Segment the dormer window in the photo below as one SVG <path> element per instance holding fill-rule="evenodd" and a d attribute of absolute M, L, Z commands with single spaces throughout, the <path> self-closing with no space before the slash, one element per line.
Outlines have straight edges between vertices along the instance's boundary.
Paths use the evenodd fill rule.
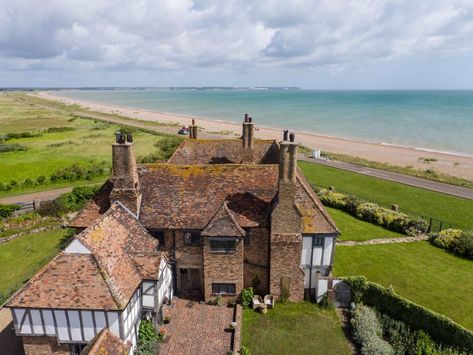
<path fill-rule="evenodd" d="M 198 231 L 185 231 L 184 234 L 184 244 L 186 245 L 193 246 L 197 246 L 201 244 L 201 239 L 200 232 Z"/>

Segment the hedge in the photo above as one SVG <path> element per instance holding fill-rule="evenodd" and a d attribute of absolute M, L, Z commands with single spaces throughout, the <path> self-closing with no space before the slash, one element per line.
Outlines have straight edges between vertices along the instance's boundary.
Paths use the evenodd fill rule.
<path fill-rule="evenodd" d="M 323 204 L 332 207 L 343 210 L 359 219 L 382 226 L 387 229 L 413 236 L 420 232 L 426 232 L 428 228 L 427 222 L 420 218 L 414 218 L 402 213 L 385 208 L 373 203 L 368 203 L 354 197 L 335 192 L 322 189 L 318 193 L 320 199 Z"/>
<path fill-rule="evenodd" d="M 429 334 L 433 340 L 440 344 L 453 346 L 468 352 L 473 352 L 473 332 L 463 327 L 447 317 L 437 313 L 429 309 L 414 303 L 396 294 L 392 289 L 386 288 L 376 283 L 369 281 L 363 276 L 354 276 L 343 279 L 351 286 L 352 292 L 352 296 L 355 303 L 363 302 L 363 304 L 377 308 L 380 312 L 407 324 L 412 328 L 418 330 L 423 330 Z"/>
<path fill-rule="evenodd" d="M 3 219 L 9 217 L 16 211 L 20 209 L 20 206 L 15 204 L 0 204 L 0 219 Z"/>

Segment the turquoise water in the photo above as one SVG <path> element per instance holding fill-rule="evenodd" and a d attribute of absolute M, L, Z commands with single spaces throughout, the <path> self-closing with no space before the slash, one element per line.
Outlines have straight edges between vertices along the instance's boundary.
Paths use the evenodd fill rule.
<path fill-rule="evenodd" d="M 315 132 L 328 135 L 450 152 L 473 154 L 473 91 L 351 91 L 275 90 L 209 89 L 203 90 L 181 89 L 177 90 L 155 89 L 143 90 L 79 90 L 64 92 L 60 95 L 81 99 L 144 109 L 198 116 L 213 119 L 241 122 L 244 113 L 249 113 L 257 124 L 264 126 L 281 127 L 301 131 Z"/>

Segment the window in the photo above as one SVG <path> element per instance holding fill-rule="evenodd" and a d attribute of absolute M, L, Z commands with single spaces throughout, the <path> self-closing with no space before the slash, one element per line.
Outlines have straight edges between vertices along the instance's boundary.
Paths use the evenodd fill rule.
<path fill-rule="evenodd" d="M 194 245 L 192 246 L 200 245 L 201 238 L 200 236 L 200 232 L 194 232 L 186 231 L 188 232 L 184 232 L 184 244 L 187 245 Z"/>
<path fill-rule="evenodd" d="M 149 230 L 149 232 L 153 237 L 159 241 L 159 247 L 161 247 L 165 245 L 165 240 L 164 231 L 160 230 Z"/>
<path fill-rule="evenodd" d="M 313 240 L 313 247 L 323 247 L 324 243 L 324 238 L 322 237 L 314 237 Z"/>
<path fill-rule="evenodd" d="M 236 239 L 211 239 L 210 242 L 210 246 L 211 252 L 218 253 L 226 253 L 235 252 Z"/>
<path fill-rule="evenodd" d="M 232 283 L 212 283 L 212 293 L 215 294 L 235 294 L 236 285 Z"/>

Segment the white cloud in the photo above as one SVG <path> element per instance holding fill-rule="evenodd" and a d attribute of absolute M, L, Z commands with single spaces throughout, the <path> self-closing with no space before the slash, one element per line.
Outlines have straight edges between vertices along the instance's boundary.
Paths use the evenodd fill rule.
<path fill-rule="evenodd" d="M 0 0 L 0 61 L 4 69 L 59 70 L 135 70 L 182 71 L 207 67 L 209 71 L 233 71 L 263 68 L 309 68 L 338 65 L 345 68 L 369 61 L 389 60 L 421 55 L 448 55 L 473 51 L 473 5 L 471 1 L 428 1 L 328 0 L 314 1 L 293 0 L 242 1 L 198 0 L 91 0 L 87 1 L 65 0 L 38 1 L 34 0 Z"/>

